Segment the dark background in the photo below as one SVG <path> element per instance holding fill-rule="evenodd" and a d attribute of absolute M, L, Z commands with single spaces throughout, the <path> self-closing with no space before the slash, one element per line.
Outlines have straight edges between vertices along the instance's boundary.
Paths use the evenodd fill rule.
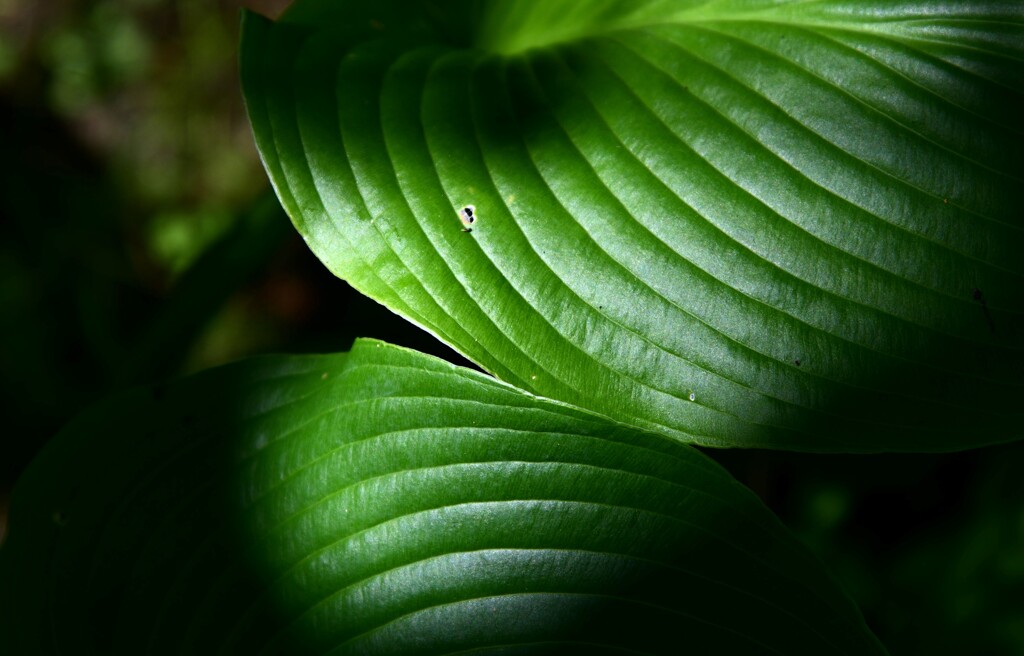
<path fill-rule="evenodd" d="M 356 336 L 376 337 L 466 364 L 453 351 L 333 277 L 305 247 L 269 192 L 244 113 L 235 67 L 240 0 L 95 0 L 0 0 L 0 120 L 3 149 L 0 165 L 0 499 L 0 541 L 4 536 L 10 488 L 35 453 L 72 415 L 112 390 L 198 370 L 257 352 L 345 351 Z M 861 606 L 870 625 L 895 654 L 1024 654 L 1024 447 L 1013 444 L 950 455 L 825 456 L 754 451 L 710 452 L 757 494 L 819 555 Z M 272 16 L 285 0 L 244 3 Z"/>

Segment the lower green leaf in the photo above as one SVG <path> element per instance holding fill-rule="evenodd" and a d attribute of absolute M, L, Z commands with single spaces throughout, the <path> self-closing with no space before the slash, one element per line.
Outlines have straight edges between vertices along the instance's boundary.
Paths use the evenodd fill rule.
<path fill-rule="evenodd" d="M 168 384 L 123 393 L 92 409 L 59 435 L 19 482 L 14 495 L 9 539 L 0 554 L 0 649 L 5 653 L 324 653 L 339 654 L 544 653 L 883 653 L 853 605 L 817 563 L 746 488 L 693 448 L 510 388 L 482 375 L 403 349 L 364 339 L 348 355 L 271 357 L 243 362 Z"/>

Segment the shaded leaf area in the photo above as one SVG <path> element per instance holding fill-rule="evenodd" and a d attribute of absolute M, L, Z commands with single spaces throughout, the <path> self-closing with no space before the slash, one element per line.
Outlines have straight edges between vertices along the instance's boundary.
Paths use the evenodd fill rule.
<path fill-rule="evenodd" d="M 137 214 L 131 210 L 127 192 L 116 184 L 108 163 L 97 158 L 60 117 L 43 106 L 8 96 L 7 89 L 0 91 L 0 122 L 6 126 L 4 145 L 8 156 L 0 162 L 0 331 L 0 415 L 6 420 L 0 445 L 0 498 L 5 499 L 17 477 L 44 443 L 75 414 L 103 396 L 105 390 L 178 374 L 186 354 L 231 294 L 247 284 L 294 232 L 269 188 L 255 204 L 233 210 L 230 228 L 170 291 L 154 280 L 155 262 L 139 249 Z M 157 302 L 166 296 L 168 307 L 163 311 Z M 7 504 L 0 500 L 0 519 Z"/>
<path fill-rule="evenodd" d="M 349 354 L 255 359 L 114 397 L 71 423 L 25 474 L 14 493 L 9 540 L 0 553 L 0 635 L 8 653 L 228 653 L 439 654 L 474 649 L 481 653 L 678 653 L 682 649 L 711 653 L 883 653 L 852 604 L 816 562 L 747 489 L 693 448 L 512 389 L 480 374 L 377 341 L 360 340 Z"/>
<path fill-rule="evenodd" d="M 249 15 L 243 29 L 242 80 L 259 147 L 280 200 L 313 250 L 333 272 L 515 386 L 698 444 L 824 451 L 941 450 L 1019 438 L 1024 377 L 1024 235 L 1018 203 L 1024 144 L 1017 113 L 1023 103 L 1020 11 L 994 3 L 734 3 L 600 2 L 578 3 L 401 3 L 375 2 L 352 8 L 305 0 L 277 23 Z M 463 232 L 457 214 L 467 204 L 477 209 L 472 232 Z"/>
<path fill-rule="evenodd" d="M 864 456 L 717 449 L 710 454 L 753 491 L 829 567 L 860 608 L 869 626 L 892 654 L 920 654 L 939 655 L 1024 653 L 1024 631 L 1018 618 L 1024 616 L 1024 495 L 1019 473 L 1024 465 L 1024 444 L 1019 442 L 957 453 L 923 454 L 875 454 Z"/>

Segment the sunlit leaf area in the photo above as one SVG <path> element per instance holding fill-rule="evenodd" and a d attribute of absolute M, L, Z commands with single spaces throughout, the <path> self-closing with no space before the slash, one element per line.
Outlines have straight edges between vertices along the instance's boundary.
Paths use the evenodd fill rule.
<path fill-rule="evenodd" d="M 1024 10 L 1018 3 L 717 0 L 54 0 L 0 0 L 0 530 L 0 654 L 467 654 L 1024 654 L 1024 259 L 1024 217 L 1016 200 L 1024 181 Z"/>

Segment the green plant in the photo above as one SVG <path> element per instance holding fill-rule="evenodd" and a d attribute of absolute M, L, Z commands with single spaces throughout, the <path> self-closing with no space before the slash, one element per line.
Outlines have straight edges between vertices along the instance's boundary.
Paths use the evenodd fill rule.
<path fill-rule="evenodd" d="M 852 452 L 962 449 L 1021 437 L 1023 232 L 1015 199 L 1024 153 L 1020 122 L 1024 20 L 1018 7 L 987 3 L 847 5 L 839 2 L 402 2 L 386 0 L 354 6 L 303 0 L 276 23 L 247 14 L 242 47 L 242 78 L 257 143 L 279 198 L 310 247 L 335 275 L 451 344 L 501 381 L 379 342 L 359 341 L 347 355 L 260 358 L 114 397 L 67 426 L 19 483 L 2 564 L 5 637 L 21 650 L 174 651 L 383 653 L 524 652 L 883 653 L 847 596 L 756 498 L 690 445 Z M 472 204 L 477 214 L 471 232 L 462 231 L 457 212 Z"/>

